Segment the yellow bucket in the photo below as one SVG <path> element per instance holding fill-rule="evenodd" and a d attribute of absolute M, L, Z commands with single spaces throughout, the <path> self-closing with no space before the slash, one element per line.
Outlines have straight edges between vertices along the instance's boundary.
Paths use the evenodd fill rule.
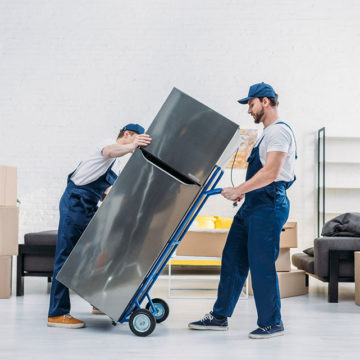
<path fill-rule="evenodd" d="M 196 226 L 197 224 L 198 228 L 201 228 L 214 229 L 215 227 L 215 220 L 217 219 L 213 216 L 197 216 L 194 221 Z"/>
<path fill-rule="evenodd" d="M 220 229 L 230 229 L 231 226 L 233 221 L 233 218 L 225 218 L 217 217 L 216 221 L 215 222 L 215 228 Z"/>

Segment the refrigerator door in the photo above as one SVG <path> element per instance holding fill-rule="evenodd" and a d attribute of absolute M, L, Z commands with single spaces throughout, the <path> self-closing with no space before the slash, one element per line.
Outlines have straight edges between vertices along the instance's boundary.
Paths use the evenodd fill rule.
<path fill-rule="evenodd" d="M 179 90 L 174 88 L 163 105 L 147 132 L 152 137 L 153 141 L 146 149 L 152 155 L 179 172 L 200 184 L 204 184 L 216 163 L 224 151 L 229 142 L 238 128 L 238 125 L 189 96 Z"/>
<path fill-rule="evenodd" d="M 120 317 L 157 257 L 201 189 L 198 185 L 182 183 L 147 161 L 141 150 L 137 149 L 118 178 L 109 194 L 88 226 L 56 278 L 90 303 L 104 312 L 116 322 Z"/>

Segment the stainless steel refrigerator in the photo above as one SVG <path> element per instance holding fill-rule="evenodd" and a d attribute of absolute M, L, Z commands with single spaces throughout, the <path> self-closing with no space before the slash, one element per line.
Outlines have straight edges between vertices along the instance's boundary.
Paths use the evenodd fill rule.
<path fill-rule="evenodd" d="M 208 180 L 223 153 L 239 129 L 238 125 L 174 87 L 147 132 L 152 138 L 152 142 L 148 147 L 136 150 L 119 176 L 109 194 L 89 224 L 58 275 L 57 279 L 117 322 L 134 294 L 141 284 L 166 244 Z"/>

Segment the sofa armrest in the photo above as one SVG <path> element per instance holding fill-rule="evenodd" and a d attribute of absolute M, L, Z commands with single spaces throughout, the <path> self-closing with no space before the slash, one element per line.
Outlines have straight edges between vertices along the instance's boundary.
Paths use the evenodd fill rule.
<path fill-rule="evenodd" d="M 325 278 L 329 277 L 329 250 L 360 250 L 360 237 L 321 237 L 314 240 L 314 271 L 316 275 Z"/>

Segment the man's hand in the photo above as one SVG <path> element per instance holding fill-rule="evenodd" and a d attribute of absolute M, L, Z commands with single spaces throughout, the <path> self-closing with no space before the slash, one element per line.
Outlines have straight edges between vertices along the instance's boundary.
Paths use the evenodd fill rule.
<path fill-rule="evenodd" d="M 112 187 L 113 186 L 109 186 L 104 192 L 101 197 L 100 200 L 101 202 L 104 201 L 105 198 L 108 194 Z"/>
<path fill-rule="evenodd" d="M 149 145 L 150 144 L 152 140 L 150 136 L 147 134 L 141 134 L 137 135 L 132 143 L 133 149 L 134 152 L 136 148 L 142 146 L 140 147 L 145 147 Z"/>
<path fill-rule="evenodd" d="M 107 158 L 115 158 L 123 156 L 130 153 L 133 153 L 137 147 L 144 147 L 150 144 L 152 140 L 149 135 L 145 134 L 139 134 L 132 137 L 129 143 L 127 139 L 125 143 L 118 139 L 115 144 L 111 144 L 104 147 L 101 152 L 102 155 Z"/>
<path fill-rule="evenodd" d="M 245 195 L 238 192 L 237 188 L 228 187 L 223 189 L 221 193 L 222 196 L 231 201 L 241 201 L 244 197 Z"/>

